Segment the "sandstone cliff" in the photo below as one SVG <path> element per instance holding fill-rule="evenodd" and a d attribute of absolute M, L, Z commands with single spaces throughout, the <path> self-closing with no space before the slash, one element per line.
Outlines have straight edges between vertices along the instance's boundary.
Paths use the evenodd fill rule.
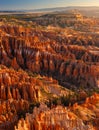
<path fill-rule="evenodd" d="M 59 34 L 51 34 L 51 32 L 48 33 L 43 31 L 39 31 L 31 30 L 33 29 L 28 30 L 24 28 L 20 29 L 20 27 L 2 26 L 2 30 L 6 32 L 4 33 L 9 33 L 9 36 L 6 34 L 2 36 L 0 44 L 1 45 L 0 50 L 0 63 L 5 65 L 9 67 L 10 66 L 11 66 L 15 69 L 24 68 L 22 69 L 27 69 L 33 72 L 33 73 L 37 73 L 45 75 L 51 76 L 59 80 L 61 84 L 69 88 L 75 85 L 76 86 L 93 87 L 98 86 L 99 74 L 99 64 L 98 66 L 99 58 L 99 51 L 98 49 L 94 47 L 89 47 L 91 46 L 87 45 L 86 49 L 85 46 L 81 46 L 77 43 L 78 44 L 74 45 L 74 40 L 72 44 L 72 38 L 70 42 L 69 45 L 57 36 Z M 80 42 L 87 42 L 87 44 L 90 44 L 88 40 L 86 40 L 84 36 L 79 38 Z M 22 35 L 20 35 L 24 33 L 26 36 Z M 75 43 L 77 40 L 79 39 L 75 39 Z"/>
<path fill-rule="evenodd" d="M 72 129 L 79 130 L 98 130 L 99 128 L 99 123 L 98 125 L 99 119 L 98 121 L 99 113 L 98 115 L 99 111 L 99 94 L 94 94 L 94 95 L 86 99 L 86 100 L 82 105 L 78 105 L 77 103 L 72 106 L 73 107 L 68 107 L 68 109 L 61 106 L 58 106 L 54 108 L 50 109 L 45 105 L 43 104 L 41 104 L 39 108 L 34 108 L 33 114 L 27 114 L 25 119 L 26 120 L 22 119 L 18 122 L 18 124 L 15 128 L 15 130 L 19 130 L 23 129 L 28 130 L 48 130 L 52 129 L 59 130 L 63 129 L 64 130 L 74 130 Z"/>

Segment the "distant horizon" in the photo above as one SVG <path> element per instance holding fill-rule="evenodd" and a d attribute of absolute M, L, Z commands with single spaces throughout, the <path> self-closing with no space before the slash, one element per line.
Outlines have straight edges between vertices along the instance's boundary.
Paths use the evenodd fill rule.
<path fill-rule="evenodd" d="M 99 6 L 94 6 L 88 5 L 90 6 L 86 5 L 84 6 L 76 5 L 74 6 L 63 6 L 49 7 L 42 8 L 28 9 L 0 9 L 0 11 L 26 11 L 33 10 L 31 11 L 41 10 L 52 9 L 65 8 L 80 8 L 78 7 L 83 8 L 85 7 L 86 9 L 86 7 L 91 8 L 99 8 Z"/>
<path fill-rule="evenodd" d="M 39 9 L 50 8 L 63 7 L 78 6 L 99 6 L 99 0 L 90 0 L 92 1 L 88 0 L 82 0 L 84 1 L 80 0 L 49 0 L 51 1 L 47 0 L 35 0 L 37 1 L 33 0 L 27 0 L 29 1 L 25 0 L 16 0 L 18 1 L 14 0 L 2 0 L 4 1 L 0 1 L 0 10 L 32 10 Z"/>

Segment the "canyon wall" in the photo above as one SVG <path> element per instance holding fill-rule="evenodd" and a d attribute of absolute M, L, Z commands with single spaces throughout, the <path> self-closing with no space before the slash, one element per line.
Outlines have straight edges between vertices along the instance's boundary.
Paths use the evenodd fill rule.
<path fill-rule="evenodd" d="M 61 39 L 53 33 L 50 32 L 46 34 L 42 31 L 36 31 L 31 29 L 27 29 L 15 27 L 11 27 L 7 26 L 9 27 L 4 27 L 0 28 L 5 32 L 2 37 L 1 39 L 0 46 L 1 44 L 0 51 L 0 63 L 5 65 L 9 67 L 11 66 L 15 69 L 24 68 L 22 69 L 27 69 L 33 72 L 34 73 L 38 73 L 38 74 L 51 76 L 56 79 L 59 80 L 60 83 L 66 87 L 70 88 L 82 86 L 87 88 L 88 87 L 93 87 L 98 86 L 97 82 L 99 79 L 99 63 L 98 65 L 99 59 L 99 54 L 97 49 L 93 51 L 94 47 L 90 47 L 90 44 L 89 39 L 85 41 L 85 40 L 82 36 L 82 39 L 79 39 L 81 43 L 83 38 L 84 39 L 83 43 L 87 41 L 87 46 L 82 46 L 75 40 L 76 45 L 72 45 L 72 38 L 71 41 L 66 40 L 63 44 L 63 39 Z M 8 37 L 6 33 L 8 33 L 9 31 L 9 35 Z"/>

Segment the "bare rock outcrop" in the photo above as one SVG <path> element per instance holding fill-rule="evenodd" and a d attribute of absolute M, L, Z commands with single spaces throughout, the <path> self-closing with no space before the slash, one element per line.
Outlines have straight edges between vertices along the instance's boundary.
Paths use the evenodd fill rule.
<path fill-rule="evenodd" d="M 21 99 L 29 101 L 34 101 L 39 100 L 39 92 L 40 94 L 39 90 L 40 91 L 38 87 L 37 87 L 35 83 L 32 82 L 33 78 L 31 78 L 23 71 L 24 72 L 20 71 L 18 72 L 11 69 L 5 68 L 3 70 L 3 66 L 2 65 L 0 66 L 2 69 L 0 71 L 0 94 L 1 92 L 0 97 L 3 101 L 4 100 L 12 99 L 19 100 Z"/>
<path fill-rule="evenodd" d="M 28 130 L 53 130 L 51 129 L 59 130 L 63 129 L 64 130 L 71 130 L 75 129 L 84 130 L 93 130 L 90 126 L 84 125 L 84 123 L 75 115 L 71 112 L 66 109 L 66 108 L 59 106 L 57 106 L 57 107 L 50 110 L 49 107 L 48 109 L 44 104 L 39 107 L 41 108 L 36 108 L 34 109 L 33 114 L 27 114 L 26 119 L 21 119 L 18 124 L 19 125 L 15 127 L 15 130 L 19 130 L 23 129 Z"/>
<path fill-rule="evenodd" d="M 0 54 L 0 63 L 5 65 L 9 67 L 11 66 L 15 69 L 20 69 L 18 68 L 27 69 L 35 73 L 51 76 L 55 78 L 60 81 L 61 84 L 65 86 L 69 85 L 69 89 L 72 85 L 78 86 L 82 86 L 87 87 L 87 86 L 92 87 L 97 86 L 97 82 L 99 79 L 99 66 L 98 64 L 99 60 L 99 56 L 98 51 L 92 52 L 92 47 L 88 50 L 84 47 L 83 47 L 76 45 L 68 45 L 62 42 L 60 45 L 58 41 L 49 40 L 49 42 L 47 38 L 50 36 L 45 37 L 45 32 L 37 32 L 34 30 L 30 29 L 30 32 L 26 31 L 25 32 L 27 36 L 28 37 L 18 35 L 16 34 L 16 38 L 12 32 L 14 31 L 10 31 L 10 36 L 3 36 L 0 45 L 1 43 Z M 16 32 L 16 29 L 13 27 L 6 27 L 10 29 L 12 28 Z M 38 42 L 37 40 L 35 44 L 35 37 L 38 37 Z M 98 69 L 98 71 L 93 70 L 96 66 Z M 19 30 L 17 26 L 17 32 L 18 30 L 20 34 L 21 33 L 20 28 Z M 42 39 L 44 40 L 42 42 L 41 38 Z M 9 31 L 5 31 L 6 33 Z"/>
<path fill-rule="evenodd" d="M 83 130 L 98 130 L 99 128 L 98 120 L 99 116 L 99 98 L 99 94 L 96 94 L 96 93 L 90 97 L 89 96 L 83 104 L 79 105 L 77 103 L 72 106 L 68 107 L 68 109 L 61 106 L 53 107 L 55 108 L 49 109 L 45 104 L 41 104 L 39 108 L 34 108 L 34 110 L 32 114 L 27 114 L 25 120 L 23 119 L 19 120 L 19 121 L 16 127 L 15 125 L 15 130 L 19 130 L 23 129 L 28 130 L 40 130 L 38 129 L 45 130 L 53 129 L 58 130 L 62 129 L 65 130 L 74 130 L 72 129 L 78 130 L 76 129 Z M 94 123 L 90 123 L 91 120 Z"/>
<path fill-rule="evenodd" d="M 33 114 L 27 114 L 25 118 L 18 121 L 18 119 L 22 113 L 24 115 L 29 112 L 30 106 L 34 102 L 44 101 L 54 97 L 65 96 L 71 91 L 64 90 L 59 86 L 58 82 L 65 87 L 71 88 L 77 90 L 81 86 L 87 89 L 99 88 L 99 40 L 97 37 L 90 35 L 86 35 L 78 33 L 77 32 L 73 35 L 66 34 L 66 35 L 53 31 L 39 30 L 27 28 L 20 26 L 10 25 L 6 25 L 8 24 L 0 26 L 0 89 L 0 130 L 13 130 L 16 124 L 15 130 L 49 130 L 53 129 L 58 130 L 71 130 L 75 129 L 84 130 L 94 130 L 99 128 L 99 111 L 98 109 L 99 105 L 98 101 L 99 99 L 99 95 L 96 94 L 91 97 L 86 99 L 85 103 L 81 105 L 75 104 L 67 109 L 62 106 L 58 106 L 54 108 L 50 109 L 43 104 L 38 108 L 34 108 Z M 84 92 L 82 92 L 82 97 L 84 100 L 86 96 Z M 47 77 L 36 76 L 38 74 Z M 95 124 L 90 124 L 91 120 Z M 57 79 L 56 81 L 52 78 Z M 50 76 L 52 79 L 49 79 Z"/>

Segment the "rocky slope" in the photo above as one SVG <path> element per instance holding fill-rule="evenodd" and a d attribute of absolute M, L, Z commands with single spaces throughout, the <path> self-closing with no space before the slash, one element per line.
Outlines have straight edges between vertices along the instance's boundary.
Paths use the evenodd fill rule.
<path fill-rule="evenodd" d="M 0 129 L 7 130 L 11 129 L 12 130 L 14 129 L 14 125 L 15 125 L 20 117 L 25 115 L 26 112 L 30 112 L 33 108 L 33 104 L 34 105 L 39 102 L 46 101 L 54 97 L 59 97 L 64 95 L 64 96 L 68 95 L 71 91 L 68 90 L 61 87 L 58 83 L 58 81 L 51 79 L 53 78 L 46 77 L 42 77 L 38 75 L 36 76 L 35 74 L 28 72 L 26 72 L 20 69 L 17 71 L 16 71 L 12 68 L 7 68 L 6 66 L 2 65 L 0 65 Z"/>
<path fill-rule="evenodd" d="M 51 129 L 59 130 L 63 129 L 64 130 L 71 130 L 79 128 L 77 129 L 82 130 L 93 130 L 91 129 L 87 126 L 85 126 L 81 120 L 76 117 L 77 116 L 70 112 L 68 112 L 68 110 L 60 106 L 57 106 L 57 107 L 50 110 L 45 106 L 40 106 L 40 108 L 35 108 L 33 114 L 27 114 L 26 118 L 24 121 L 23 119 L 19 121 L 18 126 L 19 127 L 15 127 L 15 130 L 19 130 L 23 129 L 28 130 L 53 130 Z"/>
<path fill-rule="evenodd" d="M 44 75 L 52 76 L 52 77 L 57 79 L 61 82 L 60 83 L 67 87 L 72 88 L 73 84 L 75 86 L 94 87 L 99 85 L 98 83 L 99 73 L 99 64 L 98 66 L 99 58 L 99 51 L 98 47 L 88 46 L 91 44 L 88 38 L 87 41 L 83 35 L 79 40 L 80 43 L 77 43 L 78 39 L 73 40 L 73 39 L 66 38 L 62 39 L 61 38 L 57 33 L 53 32 L 38 31 L 30 29 L 31 30 L 20 27 L 8 26 L 1 26 L 1 31 L 2 29 L 5 34 L 2 35 L 0 45 L 1 45 L 0 50 L 0 63 L 5 65 L 7 66 L 11 66 L 15 69 L 24 68 L 22 69 L 27 69 L 33 72 L 34 73 L 38 73 Z M 81 46 L 81 44 L 87 44 L 87 46 Z M 94 40 L 93 38 L 93 42 L 95 42 Z M 76 45 L 72 44 L 76 43 Z M 93 43 L 96 44 L 98 43 Z"/>
<path fill-rule="evenodd" d="M 47 108 L 48 107 L 43 104 L 40 104 L 42 105 L 38 108 L 35 108 L 33 112 L 33 114 L 27 114 L 25 120 L 23 119 L 20 120 L 18 124 L 19 125 L 15 127 L 15 130 L 22 130 L 20 129 L 28 130 L 48 130 L 52 129 L 59 130 L 63 129 L 64 130 L 74 130 L 72 129 L 79 130 L 98 130 L 99 128 L 99 123 L 98 125 L 99 119 L 99 94 L 95 94 L 89 98 L 86 99 L 85 103 L 81 104 L 83 105 L 74 104 L 73 107 L 70 107 L 67 109 L 61 106 L 57 106 L 57 107 L 51 109 Z"/>
<path fill-rule="evenodd" d="M 32 79 L 34 78 L 30 78 L 24 71 L 22 73 L 21 70 L 17 72 L 13 70 L 5 68 L 5 67 L 1 65 L 0 68 L 1 66 L 0 75 L 0 98 L 3 100 L 13 99 L 18 100 L 22 99 L 24 100 L 31 101 L 35 100 L 39 100 L 40 95 L 40 91 L 38 87 L 36 86 L 35 82 L 36 81 Z"/>
<path fill-rule="evenodd" d="M 40 91 L 36 85 L 35 84 L 33 79 L 29 78 L 29 76 L 24 72 L 20 70 L 19 72 L 14 71 L 13 69 L 9 69 L 6 67 L 2 65 L 0 65 L 0 130 L 2 129 L 5 130 L 14 129 L 14 126 L 18 120 L 18 115 L 25 112 L 29 110 L 29 101 L 35 101 L 39 100 L 40 96 Z"/>
<path fill-rule="evenodd" d="M 93 128 L 97 130 L 99 129 L 99 123 L 98 125 L 99 119 L 99 94 L 95 94 L 93 95 L 90 97 L 85 99 L 87 100 L 81 105 L 76 104 L 78 103 L 74 104 L 75 105 L 71 108 L 72 112 L 73 112 L 81 119 L 87 124 L 91 124 L 95 127 Z"/>
<path fill-rule="evenodd" d="M 0 24 L 0 130 L 14 130 L 14 126 L 16 125 L 15 129 L 18 130 L 24 129 L 27 130 L 39 130 L 59 129 L 63 128 L 65 130 L 79 129 L 80 130 L 93 130 L 98 127 L 98 100 L 99 95 L 95 95 L 90 98 L 86 99 L 86 102 L 81 105 L 75 104 L 67 109 L 62 106 L 57 106 L 51 109 L 50 109 L 43 104 L 39 108 L 35 108 L 33 114 L 27 114 L 25 118 L 25 114 L 32 111 L 35 104 L 38 106 L 38 102 L 45 102 L 51 99 L 63 96 L 64 97 L 74 93 L 66 88 L 75 89 L 78 93 L 80 88 L 84 88 L 85 90 L 98 89 L 99 85 L 99 43 L 98 45 L 99 40 L 97 35 L 87 35 L 72 31 L 68 29 L 48 30 L 32 29 L 23 27 L 18 25 L 5 24 Z M 62 84 L 65 88 L 64 88 L 58 84 Z M 84 100 L 86 96 L 86 93 L 84 93 Z M 20 119 L 22 115 L 25 119 Z M 85 111 L 82 113 L 82 109 Z M 89 115 L 88 117 L 87 112 Z"/>

